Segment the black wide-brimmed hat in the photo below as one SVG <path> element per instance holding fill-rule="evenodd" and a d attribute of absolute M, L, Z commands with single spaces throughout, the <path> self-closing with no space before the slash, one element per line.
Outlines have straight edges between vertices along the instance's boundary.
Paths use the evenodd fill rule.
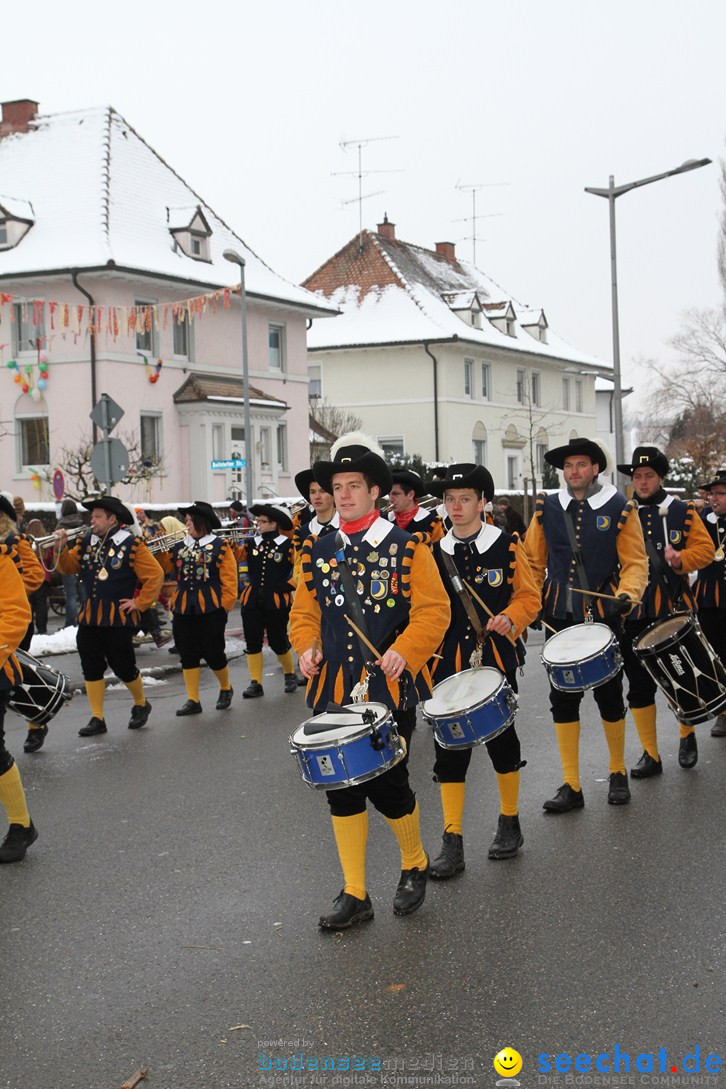
<path fill-rule="evenodd" d="M 234 510 L 239 513 L 243 513 L 246 509 L 243 503 L 239 499 L 230 500 L 228 505 L 229 509 Z"/>
<path fill-rule="evenodd" d="M 413 490 L 416 499 L 428 494 L 426 485 L 420 475 L 413 470 L 408 469 L 404 470 L 394 470 L 392 473 L 392 483 L 401 485 L 406 492 Z"/>
<path fill-rule="evenodd" d="M 293 524 L 288 511 L 282 507 L 269 503 L 259 502 L 249 507 L 249 512 L 255 516 L 263 516 L 276 523 L 281 530 L 292 530 Z"/>
<path fill-rule="evenodd" d="M 294 478 L 295 483 L 298 490 L 305 500 L 309 502 L 309 494 L 310 486 L 313 482 L 320 483 L 316 478 L 312 468 L 298 472 Z M 329 491 L 331 489 L 323 489 Z"/>
<path fill-rule="evenodd" d="M 472 463 L 457 463 L 446 467 L 446 475 L 444 479 L 429 482 L 428 487 L 430 494 L 441 498 L 446 490 L 464 488 L 470 488 L 481 492 L 487 501 L 491 500 L 495 492 L 494 482 L 491 473 L 483 466 Z"/>
<path fill-rule="evenodd" d="M 559 469 L 563 469 L 565 458 L 582 455 L 590 458 L 592 462 L 598 464 L 600 474 L 604 474 L 608 467 L 608 458 L 605 449 L 600 445 L 592 440 L 585 438 L 576 438 L 569 441 L 566 445 L 549 450 L 544 454 L 545 462 Z"/>
<path fill-rule="evenodd" d="M 618 471 L 631 477 L 637 468 L 652 468 L 662 479 L 666 477 L 669 471 L 669 462 L 665 454 L 657 446 L 645 445 L 635 448 L 631 457 L 631 464 L 617 464 Z"/>
<path fill-rule="evenodd" d="M 192 516 L 196 516 L 202 519 L 206 522 L 210 529 L 216 529 L 221 528 L 221 522 L 213 507 L 208 502 L 195 500 L 191 506 L 184 508 L 179 508 L 179 512 L 184 518 L 188 515 Z"/>
<path fill-rule="evenodd" d="M 352 432 L 340 437 L 331 448 L 331 461 L 316 461 L 312 467 L 317 482 L 326 490 L 333 493 L 332 478 L 337 473 L 358 472 L 369 476 L 380 489 L 382 495 L 387 495 L 390 491 L 392 484 L 391 470 L 385 461 L 383 451 L 371 438 L 360 432 Z"/>
<path fill-rule="evenodd" d="M 87 510 L 91 511 L 95 509 L 100 509 L 116 516 L 117 520 L 120 525 L 134 525 L 134 516 L 127 506 L 123 502 L 117 498 L 112 496 L 104 496 L 99 498 L 83 501 L 81 505 Z"/>
<path fill-rule="evenodd" d="M 718 484 L 726 485 L 726 468 L 717 470 L 715 478 L 707 483 L 699 485 L 700 489 L 709 490 Z"/>
<path fill-rule="evenodd" d="M 9 519 L 15 523 L 17 522 L 17 513 L 10 500 L 5 493 L 0 493 L 0 512 L 6 515 Z"/>

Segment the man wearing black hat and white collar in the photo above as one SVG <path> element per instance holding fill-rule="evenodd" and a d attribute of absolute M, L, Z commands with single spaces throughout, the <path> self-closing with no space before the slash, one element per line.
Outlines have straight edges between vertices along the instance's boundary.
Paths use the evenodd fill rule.
<path fill-rule="evenodd" d="M 426 493 L 426 486 L 418 473 L 412 470 L 393 470 L 392 475 L 393 482 L 389 495 L 391 510 L 388 516 L 390 521 L 395 521 L 398 527 L 410 533 L 421 532 L 428 533 L 432 541 L 440 539 L 444 533 L 442 521 L 436 510 L 428 510 L 420 505 L 419 501 Z"/>
<path fill-rule="evenodd" d="M 287 629 L 293 592 L 293 547 L 288 532 L 292 530 L 292 520 L 284 508 L 271 503 L 258 502 L 248 509 L 257 519 L 257 534 L 243 542 L 248 571 L 248 581 L 241 594 L 242 619 L 247 652 L 246 658 L 250 674 L 250 683 L 243 693 L 243 699 L 257 698 L 264 695 L 262 680 L 263 658 L 262 649 L 265 632 L 270 647 L 277 656 L 284 672 L 284 692 L 293 694 L 298 687 Z"/>
<path fill-rule="evenodd" d="M 65 529 L 57 530 L 55 535 L 61 549 L 58 560 L 58 570 L 63 574 L 80 574 L 81 605 L 78 618 L 77 645 L 92 715 L 88 724 L 79 730 L 79 736 L 87 737 L 108 732 L 104 717 L 105 671 L 108 665 L 135 698 L 128 729 L 138 729 L 146 724 L 152 706 L 145 697 L 141 676 L 137 668 L 132 639 L 139 622 L 139 614 L 155 602 L 164 578 L 162 569 L 150 552 L 141 535 L 135 537 L 127 527 L 134 524 L 134 516 L 128 507 L 115 497 L 106 496 L 81 503 L 91 514 L 91 533 L 82 535 L 68 549 Z M 137 599 L 133 597 L 138 583 L 142 586 Z"/>
<path fill-rule="evenodd" d="M 526 535 L 526 550 L 537 585 L 542 592 L 545 622 L 557 631 L 593 619 L 607 623 L 617 635 L 619 616 L 630 611 L 634 601 L 639 599 L 647 584 L 648 568 L 640 521 L 634 504 L 607 482 L 600 482 L 599 475 L 607 470 L 607 457 L 601 445 L 581 437 L 544 454 L 548 463 L 563 471 L 565 486 L 556 493 L 538 495 L 535 513 Z M 546 812 L 560 814 L 585 805 L 579 777 L 579 707 L 584 693 L 575 691 L 562 692 L 550 685 L 550 700 L 565 781 L 554 797 L 543 804 Z M 592 690 L 599 709 L 609 751 L 609 805 L 624 805 L 631 800 L 624 760 L 625 716 L 621 672 Z M 616 600 L 588 597 L 577 590 L 602 591 Z"/>
<path fill-rule="evenodd" d="M 299 581 L 302 556 L 302 546 L 306 538 L 312 534 L 316 538 L 338 530 L 340 522 L 332 494 L 324 489 L 315 479 L 313 469 L 306 469 L 295 475 L 295 483 L 301 495 L 307 501 L 313 512 L 309 519 L 294 524 L 293 540 L 294 556 L 294 582 L 296 586 Z"/>
<path fill-rule="evenodd" d="M 647 627 L 677 611 L 695 611 L 695 601 L 686 575 L 709 565 L 713 558 L 714 546 L 692 502 L 686 503 L 668 494 L 662 486 L 670 468 L 666 455 L 655 446 L 637 446 L 629 464 L 618 464 L 618 471 L 631 477 L 649 563 L 649 580 L 640 605 L 636 605 L 625 619 L 621 643 L 625 672 L 629 680 L 628 701 L 643 749 L 642 757 L 631 771 L 632 778 L 648 778 L 662 773 L 662 763 L 657 744 L 655 696 L 657 685 L 633 650 L 633 645 Z M 699 757 L 694 726 L 680 722 L 679 765 L 686 769 L 694 767 Z"/>
<path fill-rule="evenodd" d="M 726 667 L 726 563 L 724 559 L 726 547 L 726 469 L 719 469 L 713 480 L 704 485 L 710 495 L 710 510 L 704 512 L 704 524 L 714 544 L 715 554 L 713 562 L 707 567 L 700 570 L 694 587 L 699 619 L 706 637 L 722 662 Z M 720 713 L 711 730 L 711 737 L 726 737 L 726 714 Z"/>
<path fill-rule="evenodd" d="M 430 484 L 432 494 L 443 496 L 451 531 L 433 545 L 433 554 L 451 604 L 451 623 L 429 669 L 435 684 L 478 665 L 493 667 L 504 674 L 513 690 L 517 691 L 516 671 L 524 662 L 524 647 L 519 637 L 540 611 L 540 597 L 520 538 L 481 521 L 485 503 L 490 502 L 495 490 L 490 472 L 482 466 L 466 463 L 451 465 L 443 480 Z M 444 749 L 435 739 L 434 777 L 440 785 L 444 830 L 441 854 L 431 864 L 431 877 L 447 879 L 464 869 L 463 824 L 466 776 L 473 748 Z M 496 835 L 487 855 L 492 860 L 513 858 L 523 843 L 518 814 L 519 770 L 523 765 L 519 741 L 513 721 L 501 734 L 485 744 L 496 773 L 500 797 L 500 812 Z M 465 584 L 456 590 L 453 580 L 457 575 Z M 474 626 L 474 617 L 478 617 L 478 631 Z"/>
<path fill-rule="evenodd" d="M 308 704 L 317 712 L 326 710 L 329 702 L 346 705 L 355 697 L 382 703 L 392 711 L 400 736 L 410 745 L 418 701 L 432 692 L 426 662 L 441 642 L 449 621 L 449 603 L 424 536 L 406 533 L 377 513 L 378 497 L 391 491 L 391 475 L 380 448 L 366 435 L 355 433 L 343 436 L 332 446 L 331 460 L 314 463 L 316 481 L 333 493 L 341 522 L 340 532 L 304 542 L 302 572 L 291 616 L 291 634 L 303 674 L 309 679 Z M 367 800 L 382 813 L 399 843 L 402 871 L 392 907 L 396 914 L 410 914 L 424 903 L 429 860 L 421 842 L 418 807 L 404 760 L 366 783 L 327 792 L 338 851 L 345 882 L 331 913 L 320 918 L 321 929 L 344 929 L 374 917 L 366 886 Z M 367 638 L 365 643 L 352 628 L 351 620 Z M 381 657 L 376 658 L 367 643 L 376 648 Z"/>

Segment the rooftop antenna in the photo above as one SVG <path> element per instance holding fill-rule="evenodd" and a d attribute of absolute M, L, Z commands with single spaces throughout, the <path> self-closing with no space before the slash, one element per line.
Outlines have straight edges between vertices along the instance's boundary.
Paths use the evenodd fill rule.
<path fill-rule="evenodd" d="M 473 249 L 472 263 L 476 266 L 476 242 L 483 239 L 477 239 L 477 220 L 481 218 L 492 218 L 499 217 L 504 213 L 493 213 L 477 216 L 476 201 L 477 190 L 489 187 L 503 187 L 510 183 L 489 183 L 463 184 L 457 183 L 456 189 L 462 191 L 471 191 L 472 199 L 472 216 L 453 221 L 456 222 L 472 222 L 472 236 L 466 236 L 472 239 Z"/>
<path fill-rule="evenodd" d="M 340 142 L 339 146 L 347 152 L 349 148 L 357 148 L 358 166 L 357 171 L 334 172 L 331 176 L 358 176 L 358 197 L 343 201 L 343 205 L 358 202 L 359 206 L 359 252 L 363 247 L 362 240 L 363 226 L 362 203 L 364 199 L 368 199 L 373 196 L 379 195 L 385 191 L 362 194 L 362 178 L 371 174 L 390 173 L 400 173 L 402 170 L 369 170 L 363 171 L 362 164 L 362 148 L 374 142 L 397 140 L 399 136 L 385 136 L 344 141 Z"/>

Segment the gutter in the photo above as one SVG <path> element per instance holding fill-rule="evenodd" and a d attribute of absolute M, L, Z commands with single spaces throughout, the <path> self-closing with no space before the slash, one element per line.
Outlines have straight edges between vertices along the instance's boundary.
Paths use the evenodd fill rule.
<path fill-rule="evenodd" d="M 424 349 L 433 362 L 433 396 L 434 418 L 435 459 L 438 464 L 439 460 L 439 431 L 438 408 L 438 377 L 437 370 L 438 364 L 436 358 L 429 349 L 429 342 L 423 342 Z"/>
<path fill-rule="evenodd" d="M 95 322 L 92 322 L 90 337 L 91 386 L 92 408 L 94 408 L 97 402 L 96 361 L 96 343 Z M 95 302 L 92 296 L 85 288 L 81 286 L 78 280 L 78 270 L 71 270 L 71 277 L 74 285 L 81 294 L 85 296 L 91 307 L 95 307 Z M 94 420 L 92 433 L 94 447 L 98 441 L 98 429 Z"/>

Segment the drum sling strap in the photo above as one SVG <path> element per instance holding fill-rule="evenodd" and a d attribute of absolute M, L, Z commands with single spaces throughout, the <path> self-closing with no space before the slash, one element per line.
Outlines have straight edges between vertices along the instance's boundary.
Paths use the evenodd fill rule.
<path fill-rule="evenodd" d="M 644 542 L 647 555 L 656 576 L 665 590 L 667 598 L 672 600 L 674 609 L 677 610 L 683 598 L 686 587 L 686 580 L 684 576 L 676 576 L 674 572 L 665 566 L 662 557 L 656 548 L 652 539 L 648 538 Z M 671 577 L 678 578 L 677 593 L 673 594 L 673 587 L 671 583 Z"/>
<path fill-rule="evenodd" d="M 441 555 L 453 588 L 458 596 L 465 610 L 470 623 L 476 635 L 477 645 L 471 657 L 470 663 L 474 668 L 475 664 L 473 660 L 476 656 L 476 664 L 481 666 L 481 645 L 487 637 L 488 633 L 483 626 L 467 588 L 464 584 L 457 568 L 453 557 L 442 548 Z"/>
<path fill-rule="evenodd" d="M 577 543 L 572 513 L 569 507 L 564 512 L 564 522 L 569 542 L 575 562 L 580 588 L 584 590 L 590 590 L 580 547 Z M 568 612 L 574 615 L 571 590 L 568 586 L 566 603 Z M 591 602 L 586 598 L 584 614 L 591 617 Z"/>

